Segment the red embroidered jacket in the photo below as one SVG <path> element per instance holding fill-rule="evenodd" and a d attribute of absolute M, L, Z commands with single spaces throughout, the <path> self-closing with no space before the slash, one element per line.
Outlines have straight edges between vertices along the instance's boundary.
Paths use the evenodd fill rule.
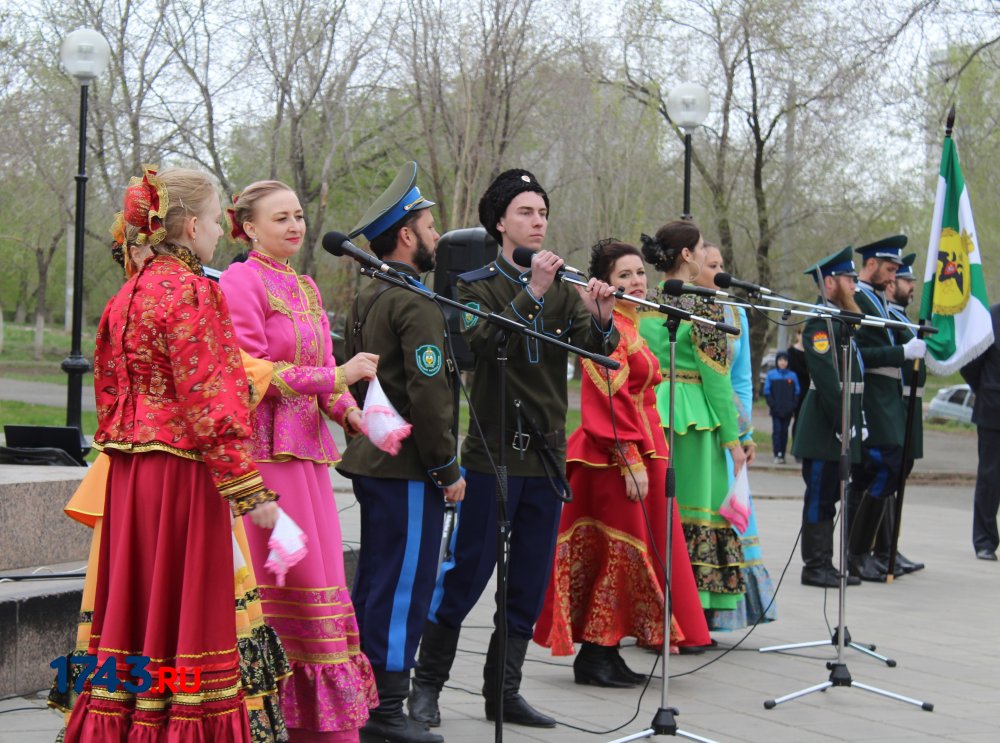
<path fill-rule="evenodd" d="M 250 389 L 224 297 L 215 282 L 193 274 L 184 263 L 172 257 L 156 255 L 106 305 L 98 330 L 94 374 L 98 419 L 95 447 L 135 453 L 157 450 L 205 462 L 220 493 L 233 503 L 234 511 L 271 497 L 262 497 L 263 482 L 249 454 L 248 440 L 251 434 L 249 406 Z"/>

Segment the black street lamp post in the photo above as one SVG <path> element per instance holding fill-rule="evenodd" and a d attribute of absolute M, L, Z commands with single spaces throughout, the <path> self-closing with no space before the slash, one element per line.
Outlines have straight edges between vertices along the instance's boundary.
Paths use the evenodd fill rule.
<path fill-rule="evenodd" d="M 82 430 L 82 378 L 91 368 L 88 360 L 82 356 L 81 346 L 83 317 L 83 271 L 85 230 L 86 170 L 86 138 L 89 84 L 105 70 L 109 60 L 110 50 L 107 41 L 96 31 L 89 29 L 78 29 L 67 36 L 62 45 L 61 58 L 64 68 L 80 83 L 79 138 L 78 172 L 75 177 L 76 185 L 75 237 L 73 256 L 73 286 L 71 351 L 68 357 L 62 361 L 61 368 L 68 374 L 67 397 L 67 426 L 75 427 L 80 431 L 81 445 L 85 450 L 88 446 Z"/>

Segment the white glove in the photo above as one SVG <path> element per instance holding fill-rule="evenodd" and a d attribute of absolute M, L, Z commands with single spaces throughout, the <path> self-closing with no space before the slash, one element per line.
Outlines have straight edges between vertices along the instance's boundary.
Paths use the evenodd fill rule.
<path fill-rule="evenodd" d="M 923 359 L 926 355 L 927 348 L 924 340 L 918 338 L 914 338 L 903 344 L 904 356 L 905 360 Z"/>

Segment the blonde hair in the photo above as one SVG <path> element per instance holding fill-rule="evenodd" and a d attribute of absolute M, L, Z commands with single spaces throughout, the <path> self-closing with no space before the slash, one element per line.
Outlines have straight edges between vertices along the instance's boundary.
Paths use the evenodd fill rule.
<path fill-rule="evenodd" d="M 217 184 L 209 174 L 199 170 L 184 168 L 170 168 L 155 175 L 156 182 L 163 191 L 163 201 L 168 206 L 163 222 L 165 233 L 162 241 L 148 247 L 156 254 L 174 254 L 178 248 L 184 247 L 182 242 L 187 219 L 191 216 L 200 216 L 206 213 L 213 199 L 219 200 L 220 194 Z M 112 248 L 113 257 L 124 269 L 128 263 L 142 262 L 135 259 L 145 245 L 138 244 L 142 227 L 121 221 L 123 232 L 117 236 Z"/>
<path fill-rule="evenodd" d="M 254 221 L 256 207 L 263 198 L 280 191 L 288 191 L 294 193 L 293 189 L 283 182 L 275 180 L 265 180 L 252 183 L 236 196 L 236 202 L 234 206 L 235 222 L 234 229 L 238 227 L 238 238 L 250 243 L 250 239 L 242 228 L 245 222 Z"/>

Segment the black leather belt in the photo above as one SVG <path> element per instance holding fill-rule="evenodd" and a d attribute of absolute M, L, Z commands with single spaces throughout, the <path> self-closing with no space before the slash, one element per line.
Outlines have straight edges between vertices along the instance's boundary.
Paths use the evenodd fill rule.
<path fill-rule="evenodd" d="M 523 452 L 532 447 L 537 448 L 538 442 L 534 440 L 531 434 L 523 431 L 519 432 L 513 429 L 508 429 L 502 440 L 509 441 L 512 449 Z M 542 434 L 542 436 L 548 449 L 562 449 L 566 443 L 566 435 L 564 429 Z M 482 430 L 488 444 L 492 444 L 498 440 L 498 435 L 500 430 L 498 426 L 489 424 L 482 424 Z"/>

